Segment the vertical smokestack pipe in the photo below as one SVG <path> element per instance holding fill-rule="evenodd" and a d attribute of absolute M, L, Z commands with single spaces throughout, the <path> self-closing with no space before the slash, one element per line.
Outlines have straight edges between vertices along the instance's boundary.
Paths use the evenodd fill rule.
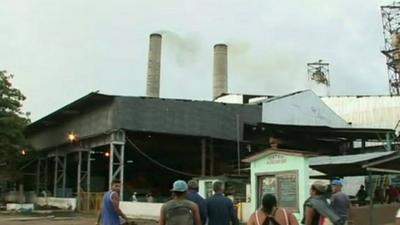
<path fill-rule="evenodd" d="M 148 58 L 148 63 L 147 84 L 146 95 L 149 97 L 159 97 L 160 87 L 160 69 L 161 47 L 161 42 L 162 38 L 161 34 L 154 33 L 150 35 L 149 51 Z"/>
<path fill-rule="evenodd" d="M 215 45 L 214 46 L 214 59 L 213 80 L 213 99 L 215 99 L 223 93 L 227 93 L 227 48 L 228 48 L 226 44 L 217 44 Z"/>

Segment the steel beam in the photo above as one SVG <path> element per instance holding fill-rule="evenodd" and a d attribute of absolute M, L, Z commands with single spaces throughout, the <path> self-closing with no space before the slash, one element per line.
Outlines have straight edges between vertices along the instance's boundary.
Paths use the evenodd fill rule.
<path fill-rule="evenodd" d="M 87 176 L 86 183 L 87 201 L 87 205 L 86 203 L 87 210 L 90 210 L 90 198 L 91 176 L 91 150 L 89 150 L 87 156 L 87 162 L 86 166 Z"/>
<path fill-rule="evenodd" d="M 87 206 L 88 208 L 90 202 L 89 198 L 90 194 L 89 195 L 90 189 L 90 168 L 91 170 L 90 162 L 91 150 L 89 149 L 82 149 L 82 150 L 78 152 L 77 176 L 77 195 L 79 200 L 78 204 L 78 208 L 80 208 L 82 193 L 85 192 L 87 193 Z M 86 161 L 86 166 L 85 164 Z"/>
<path fill-rule="evenodd" d="M 203 176 L 203 178 L 206 174 L 206 140 L 207 139 L 203 138 L 201 140 L 201 176 Z"/>
<path fill-rule="evenodd" d="M 109 166 L 109 189 L 111 189 L 111 184 L 114 179 L 119 179 L 121 183 L 121 189 L 120 196 L 121 200 L 123 200 L 123 196 L 124 176 L 124 167 L 125 145 L 125 135 L 124 131 L 120 130 L 113 132 L 111 135 L 110 151 Z"/>
<path fill-rule="evenodd" d="M 40 190 L 41 182 L 40 182 L 41 166 L 42 162 L 41 164 L 41 159 L 39 158 L 37 163 L 36 174 L 36 194 L 39 194 Z"/>
<path fill-rule="evenodd" d="M 78 156 L 77 175 L 77 191 L 78 193 L 88 191 L 89 183 L 86 181 L 90 178 L 89 174 L 90 166 L 90 158 L 91 150 L 83 150 L 78 152 Z M 86 161 L 86 166 L 84 165 L 85 163 Z"/>
<path fill-rule="evenodd" d="M 48 162 L 47 158 L 38 158 L 36 172 L 36 192 L 37 194 L 40 192 L 40 188 L 41 189 L 47 190 L 48 171 Z"/>
<path fill-rule="evenodd" d="M 54 188 L 53 190 L 54 196 L 58 197 L 57 193 L 57 189 L 60 188 L 62 189 L 62 197 L 65 197 L 66 193 L 65 194 L 66 179 L 67 159 L 67 154 L 63 153 L 59 153 L 56 149 L 55 160 L 54 180 Z"/>
<path fill-rule="evenodd" d="M 210 154 L 209 153 L 210 162 L 209 164 L 210 168 L 209 175 L 212 176 L 214 176 L 214 167 L 215 159 L 214 150 L 213 139 L 210 139 L 210 148 L 209 146 Z"/>

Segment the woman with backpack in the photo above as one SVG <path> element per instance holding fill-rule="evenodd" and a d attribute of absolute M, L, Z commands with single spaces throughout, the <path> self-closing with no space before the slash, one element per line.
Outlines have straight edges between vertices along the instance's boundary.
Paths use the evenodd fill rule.
<path fill-rule="evenodd" d="M 275 196 L 271 194 L 265 194 L 262 199 L 262 205 L 261 209 L 257 210 L 251 216 L 247 224 L 248 225 L 299 225 L 294 215 L 283 208 L 277 207 L 277 201 Z"/>

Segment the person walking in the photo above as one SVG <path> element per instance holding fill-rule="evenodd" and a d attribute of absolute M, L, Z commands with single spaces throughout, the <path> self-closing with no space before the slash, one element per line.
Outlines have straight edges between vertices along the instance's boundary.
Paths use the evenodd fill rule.
<path fill-rule="evenodd" d="M 326 224 L 329 220 L 333 224 L 338 225 L 342 225 L 343 223 L 342 219 L 335 213 L 328 203 L 324 195 L 326 192 L 326 187 L 321 181 L 316 181 L 311 185 L 310 192 L 311 197 L 305 201 L 305 212 L 304 225 L 315 225 Z"/>
<path fill-rule="evenodd" d="M 120 198 L 121 182 L 118 180 L 113 180 L 111 184 L 111 190 L 105 193 L 105 194 L 103 198 L 102 206 L 99 212 L 97 219 L 96 225 L 118 225 L 127 223 L 128 219 L 124 213 L 123 213 L 119 207 Z"/>
<path fill-rule="evenodd" d="M 393 185 L 389 185 L 387 189 L 386 188 L 385 197 L 386 195 L 385 200 L 385 202 L 389 204 L 393 202 L 397 202 L 399 199 L 399 192 Z"/>
<path fill-rule="evenodd" d="M 201 225 L 200 216 L 198 206 L 194 203 L 186 199 L 186 193 L 188 189 L 188 186 L 186 182 L 182 180 L 176 180 L 173 184 L 171 191 L 174 195 L 173 199 L 163 204 L 161 208 L 160 215 L 159 225 Z"/>
<path fill-rule="evenodd" d="M 132 202 L 138 202 L 137 196 L 137 192 L 134 192 L 132 195 Z"/>
<path fill-rule="evenodd" d="M 252 214 L 247 223 L 247 225 L 298 225 L 297 221 L 293 214 L 287 211 L 286 209 L 277 207 L 277 201 L 275 196 L 271 194 L 265 194 L 262 199 L 262 207 L 258 210 Z"/>
<path fill-rule="evenodd" d="M 212 197 L 206 199 L 206 203 L 208 215 L 208 225 L 230 225 L 232 222 L 232 225 L 238 225 L 239 223 L 237 216 L 235 212 L 234 206 L 232 201 L 223 195 L 224 190 L 224 186 L 221 181 L 217 181 L 213 183 L 213 189 L 215 193 Z"/>
<path fill-rule="evenodd" d="M 197 204 L 198 208 L 199 208 L 201 221 L 202 225 L 205 225 L 207 221 L 207 213 L 206 202 L 204 198 L 198 194 L 198 184 L 196 180 L 191 180 L 189 181 L 188 182 L 188 186 L 187 199 Z"/>
<path fill-rule="evenodd" d="M 343 182 L 340 180 L 334 180 L 332 183 L 332 189 L 333 193 L 331 197 L 331 206 L 337 215 L 340 217 L 344 224 L 347 224 L 348 218 L 350 214 L 350 209 L 351 203 L 349 198 L 346 194 L 342 192 Z"/>

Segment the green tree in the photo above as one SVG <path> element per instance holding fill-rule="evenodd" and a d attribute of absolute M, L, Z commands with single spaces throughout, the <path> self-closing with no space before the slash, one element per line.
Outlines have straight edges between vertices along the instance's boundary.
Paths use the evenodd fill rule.
<path fill-rule="evenodd" d="M 5 71 L 0 71 L 0 180 L 7 181 L 14 181 L 21 177 L 18 169 L 18 165 L 23 159 L 21 152 L 27 143 L 23 132 L 29 122 L 28 118 L 23 113 L 21 109 L 22 103 L 25 99 L 25 97 L 21 92 L 21 91 L 13 87 L 11 81 L 14 75 L 9 74 Z"/>

